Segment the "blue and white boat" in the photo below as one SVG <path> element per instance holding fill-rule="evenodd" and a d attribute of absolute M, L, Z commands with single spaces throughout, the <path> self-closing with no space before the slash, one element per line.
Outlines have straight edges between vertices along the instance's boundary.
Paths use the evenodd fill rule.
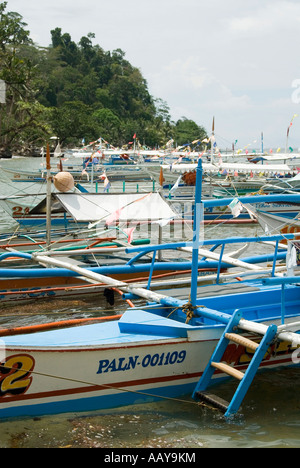
<path fill-rule="evenodd" d="M 202 248 L 199 237 L 201 218 L 201 183 L 197 183 L 193 243 L 178 246 L 192 249 L 192 260 L 193 266 L 190 291 L 182 297 L 172 289 L 151 291 L 151 271 L 147 288 L 130 285 L 45 256 L 42 261 L 56 268 L 62 267 L 93 281 L 104 281 L 108 287 L 117 287 L 122 290 L 126 299 L 138 297 L 147 301 L 145 306 L 129 308 L 119 319 L 75 327 L 54 328 L 48 331 L 24 330 L 2 330 L 2 347 L 0 393 L 0 417 L 19 417 L 66 412 L 95 410 L 153 401 L 160 398 L 177 398 L 188 395 L 198 401 L 207 401 L 222 408 L 226 417 L 232 417 L 238 410 L 258 369 L 275 370 L 282 366 L 295 366 L 299 364 L 297 348 L 300 344 L 300 321 L 299 306 L 300 300 L 299 277 L 290 271 L 284 273 L 285 265 L 277 264 L 276 257 L 280 255 L 281 236 L 269 237 L 268 241 L 275 242 L 274 259 L 271 267 L 254 265 L 248 272 L 249 280 L 240 281 L 241 277 L 237 272 L 233 273 L 240 280 L 221 283 L 221 270 L 225 243 L 253 242 L 258 239 L 246 238 L 220 239 L 221 250 L 215 288 L 198 287 L 198 259 Z M 232 376 L 240 382 L 229 404 L 207 393 L 209 387 L 228 376 Z M 140 247 L 134 248 L 138 256 L 165 248 L 161 246 L 149 246 L 142 251 Z M 201 162 L 196 170 L 202 179 Z M 41 261 L 38 254 L 34 260 Z M 288 239 L 293 240 L 293 235 L 288 235 Z"/>

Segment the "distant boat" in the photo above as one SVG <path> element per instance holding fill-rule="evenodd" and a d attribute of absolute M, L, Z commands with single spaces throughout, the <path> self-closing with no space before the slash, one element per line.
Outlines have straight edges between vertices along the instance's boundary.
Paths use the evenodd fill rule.
<path fill-rule="evenodd" d="M 245 205 L 247 209 L 253 218 L 256 218 L 258 222 L 261 226 L 265 233 L 275 234 L 280 233 L 292 233 L 300 231 L 300 204 L 293 206 L 290 212 L 283 208 L 282 213 L 278 212 L 271 212 L 265 204 L 264 208 L 260 207 L 256 207 L 252 205 Z"/>
<path fill-rule="evenodd" d="M 248 158 L 249 162 L 254 163 L 260 162 L 261 163 L 265 162 L 270 163 L 278 163 L 280 162 L 285 164 L 289 161 L 291 168 L 300 162 L 300 154 L 298 153 L 277 153 L 279 154 L 267 155 L 254 155 L 248 156 Z M 290 163 L 293 162 L 293 164 Z"/>

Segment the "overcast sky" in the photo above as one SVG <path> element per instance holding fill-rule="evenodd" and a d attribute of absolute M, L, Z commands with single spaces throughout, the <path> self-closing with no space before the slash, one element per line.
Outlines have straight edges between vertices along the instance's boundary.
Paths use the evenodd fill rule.
<path fill-rule="evenodd" d="M 119 48 L 125 52 L 125 58 L 134 66 L 140 69 L 152 96 L 167 101 L 173 121 L 177 120 L 183 116 L 193 120 L 210 132 L 213 116 L 215 117 L 215 131 L 219 148 L 230 147 L 233 141 L 238 140 L 237 147 L 259 147 L 261 131 L 264 135 L 264 150 L 285 148 L 287 129 L 294 114 L 299 114 L 294 120 L 289 136 L 289 146 L 300 148 L 300 1 L 293 0 L 85 0 L 8 0 L 7 11 L 15 11 L 22 15 L 36 44 L 47 47 L 51 42 L 50 30 L 57 27 L 70 34 L 75 43 L 90 32 L 96 33 L 93 44 L 99 44 L 106 52 Z"/>

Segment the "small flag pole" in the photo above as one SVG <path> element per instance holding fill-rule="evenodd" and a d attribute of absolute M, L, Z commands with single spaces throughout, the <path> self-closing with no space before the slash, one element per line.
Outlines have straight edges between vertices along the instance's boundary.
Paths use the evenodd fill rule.
<path fill-rule="evenodd" d="M 213 116 L 212 130 L 211 145 L 211 164 L 213 164 L 214 157 L 213 156 L 213 145 L 214 137 L 214 133 L 215 121 Z"/>

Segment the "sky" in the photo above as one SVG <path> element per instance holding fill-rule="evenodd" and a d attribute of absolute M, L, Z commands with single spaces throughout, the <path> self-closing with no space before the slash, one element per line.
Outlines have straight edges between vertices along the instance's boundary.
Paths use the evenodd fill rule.
<path fill-rule="evenodd" d="M 125 53 L 125 58 L 135 67 L 139 68 L 148 85 L 150 94 L 165 101 L 169 107 L 172 120 L 176 122 L 183 117 L 193 120 L 210 134 L 214 117 L 216 140 L 220 148 L 230 148 L 237 139 L 236 148 L 261 148 L 261 136 L 263 132 L 263 147 L 265 151 L 285 150 L 287 142 L 287 130 L 290 126 L 288 147 L 300 149 L 300 55 L 299 51 L 300 25 L 300 0 L 85 0 L 80 2 L 73 0 L 7 0 L 7 11 L 15 11 L 21 15 L 35 43 L 40 46 L 48 46 L 51 42 L 51 30 L 60 27 L 63 33 L 69 33 L 76 43 L 90 32 L 95 34 L 94 45 L 99 44 L 106 52 L 121 48 Z"/>

